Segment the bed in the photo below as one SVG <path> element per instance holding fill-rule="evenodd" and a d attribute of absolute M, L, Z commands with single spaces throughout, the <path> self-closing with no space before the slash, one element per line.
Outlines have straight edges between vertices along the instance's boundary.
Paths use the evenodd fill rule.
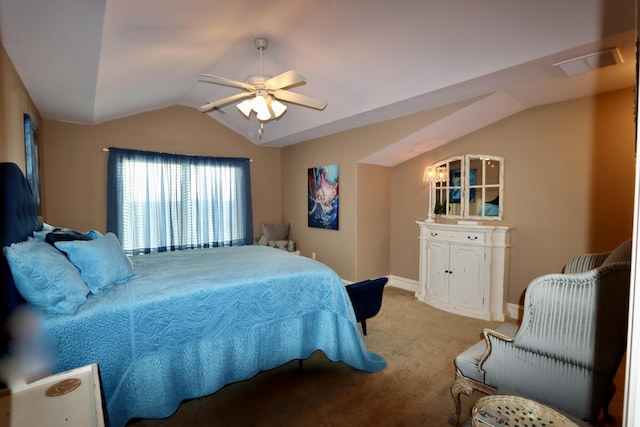
<path fill-rule="evenodd" d="M 132 272 L 126 279 L 103 289 L 91 290 L 73 314 L 46 313 L 42 321 L 44 329 L 56 348 L 55 373 L 92 363 L 98 363 L 108 421 L 111 426 L 123 426 L 132 418 L 161 418 L 171 415 L 183 400 L 208 395 L 230 383 L 250 378 L 261 371 L 271 369 L 295 359 L 304 360 L 319 349 L 331 360 L 343 362 L 359 370 L 374 372 L 384 369 L 386 362 L 381 356 L 368 351 L 360 334 L 348 295 L 338 275 L 325 265 L 305 257 L 263 246 L 243 246 L 158 253 L 131 257 Z M 45 250 L 31 235 L 43 226 L 35 214 L 30 194 L 22 172 L 15 164 L 0 164 L 1 182 L 5 213 L 2 226 L 2 246 L 33 245 Z M 4 319 L 22 303 L 7 262 L 9 251 L 2 259 Z M 107 240 L 107 235 L 98 234 L 90 239 L 56 243 L 56 250 L 65 247 L 67 259 L 75 261 L 73 254 L 78 247 L 83 257 L 94 263 L 102 262 L 88 255 L 86 248 Z M 99 265 L 98 270 L 113 270 Z"/>

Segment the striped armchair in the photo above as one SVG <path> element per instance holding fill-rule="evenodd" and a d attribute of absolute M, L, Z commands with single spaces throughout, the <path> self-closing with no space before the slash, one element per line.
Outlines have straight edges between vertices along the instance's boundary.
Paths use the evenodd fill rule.
<path fill-rule="evenodd" d="M 497 389 L 530 397 L 581 419 L 593 422 L 597 420 L 601 407 L 608 418 L 608 405 L 615 392 L 613 380 L 626 348 L 630 275 L 631 240 L 609 253 L 584 255 L 574 258 L 565 266 L 564 273 L 546 275 L 533 280 L 526 290 L 522 322 L 520 326 L 508 322 L 495 330 L 484 329 L 484 339 L 456 357 L 456 379 L 451 390 L 456 410 L 450 421 L 454 425 L 458 424 L 461 410 L 460 397 L 462 393 L 469 395 L 475 390 L 491 394 Z"/>

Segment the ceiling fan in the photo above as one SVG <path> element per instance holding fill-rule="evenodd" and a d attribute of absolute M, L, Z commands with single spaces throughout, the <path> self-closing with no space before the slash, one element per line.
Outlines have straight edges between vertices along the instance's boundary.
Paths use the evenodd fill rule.
<path fill-rule="evenodd" d="M 260 52 L 260 74 L 250 75 L 243 82 L 209 74 L 199 74 L 207 79 L 202 82 L 211 83 L 244 89 L 244 92 L 205 104 L 201 107 L 201 111 L 207 112 L 237 100 L 250 97 L 237 105 L 238 109 L 248 118 L 255 111 L 257 119 L 262 123 L 278 118 L 285 112 L 287 107 L 279 101 L 282 101 L 320 110 L 326 107 L 328 101 L 286 90 L 306 83 L 306 78 L 294 70 L 287 71 L 273 77 L 263 73 L 262 54 L 268 45 L 268 40 L 261 38 L 255 38 L 254 45 Z"/>

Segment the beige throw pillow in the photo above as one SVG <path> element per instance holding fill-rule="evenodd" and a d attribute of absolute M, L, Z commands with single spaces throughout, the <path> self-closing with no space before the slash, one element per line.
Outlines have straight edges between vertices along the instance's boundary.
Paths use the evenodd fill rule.
<path fill-rule="evenodd" d="M 263 224 L 261 225 L 262 229 L 262 235 L 266 237 L 267 241 L 271 241 L 288 240 L 289 230 L 289 224 Z"/>
<path fill-rule="evenodd" d="M 632 241 L 633 240 L 629 239 L 619 245 L 605 260 L 601 265 L 607 265 L 612 263 L 621 262 L 631 262 Z"/>

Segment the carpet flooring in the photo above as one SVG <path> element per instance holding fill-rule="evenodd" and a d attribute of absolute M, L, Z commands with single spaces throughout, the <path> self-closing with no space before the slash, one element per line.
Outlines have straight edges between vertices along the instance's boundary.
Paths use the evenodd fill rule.
<path fill-rule="evenodd" d="M 297 360 L 272 370 L 263 372 L 248 380 L 229 385 L 210 396 L 184 402 L 172 417 L 155 420 L 133 420 L 129 425 L 134 427 L 215 426 L 448 426 L 448 418 L 456 410 L 449 390 L 455 375 L 453 360 L 456 355 L 480 339 L 483 327 L 496 328 L 500 323 L 473 319 L 444 312 L 417 301 L 412 292 L 388 286 L 384 290 L 382 309 L 377 316 L 367 321 L 368 335 L 363 338 L 369 350 L 383 356 L 389 365 L 379 373 L 361 372 L 344 364 L 329 361 L 322 352 L 317 352 L 304 362 L 301 371 Z M 622 400 L 624 377 L 619 371 L 618 390 L 611 408 L 617 427 L 621 425 Z M 463 421 L 469 414 L 473 402 L 483 394 L 476 392 L 470 397 L 463 396 Z"/>

